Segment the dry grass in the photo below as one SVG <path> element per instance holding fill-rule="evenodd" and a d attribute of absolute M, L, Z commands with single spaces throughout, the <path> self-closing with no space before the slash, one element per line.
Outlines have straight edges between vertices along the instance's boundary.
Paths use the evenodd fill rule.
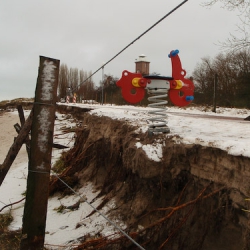
<path fill-rule="evenodd" d="M 22 237 L 22 231 L 21 229 L 14 231 L 10 231 L 8 228 L 13 219 L 10 212 L 5 214 L 0 214 L 0 249 L 3 250 L 19 250 L 20 248 L 20 244 Z M 45 250 L 48 248 L 42 248 Z"/>
<path fill-rule="evenodd" d="M 19 98 L 11 100 L 6 100 L 0 101 L 0 111 L 9 110 L 15 108 L 19 105 L 22 105 L 24 109 L 30 109 L 32 107 L 34 100 L 33 98 Z"/>
<path fill-rule="evenodd" d="M 13 219 L 13 218 L 10 213 L 5 213 L 7 214 L 0 214 L 0 249 L 3 250 L 14 250 L 19 249 L 19 246 L 21 238 L 21 230 L 13 231 L 9 231 L 8 228 Z"/>

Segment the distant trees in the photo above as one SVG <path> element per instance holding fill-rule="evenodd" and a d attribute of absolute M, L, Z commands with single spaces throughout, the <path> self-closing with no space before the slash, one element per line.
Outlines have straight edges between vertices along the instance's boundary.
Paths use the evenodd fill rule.
<path fill-rule="evenodd" d="M 65 98 L 66 94 L 66 89 L 69 85 L 69 79 L 68 81 L 69 75 L 68 77 L 69 73 L 69 72 L 68 68 L 66 64 L 61 64 L 60 67 L 59 74 L 58 91 L 58 97 L 61 98 Z"/>
<path fill-rule="evenodd" d="M 125 102 L 122 97 L 120 88 L 116 86 L 116 83 L 118 80 L 119 79 L 111 75 L 107 75 L 105 74 L 103 79 L 104 80 L 100 82 L 100 87 L 97 88 L 97 96 L 98 102 L 102 103 L 102 99 L 103 99 L 103 103 L 115 104 L 122 105 L 120 104 L 125 104 Z"/>
<path fill-rule="evenodd" d="M 77 94 L 78 100 L 91 99 L 93 99 L 95 94 L 94 95 L 95 89 L 94 82 L 91 80 L 93 79 L 88 77 L 91 75 L 91 72 L 86 72 L 82 70 L 79 71 L 77 68 L 70 68 L 70 70 L 66 64 L 62 64 L 60 67 L 59 75 L 58 92 L 58 96 L 59 100 L 66 97 L 66 95 L 70 94 L 71 98 L 74 93 L 76 93 Z M 70 88 L 70 90 L 68 94 L 67 89 Z M 86 82 L 84 81 L 88 79 Z"/>
<path fill-rule="evenodd" d="M 233 53 L 231 52 L 217 55 L 215 59 L 205 58 L 202 59 L 200 64 L 194 69 L 193 76 L 196 84 L 195 95 L 195 103 L 200 104 L 206 104 L 211 105 L 213 104 L 214 84 L 215 74 L 219 75 L 218 76 L 217 97 L 217 101 L 218 105 L 232 107 L 243 107 L 250 108 L 250 50 L 244 50 Z"/>
<path fill-rule="evenodd" d="M 217 3 L 221 3 L 224 8 L 230 11 L 237 10 L 240 12 L 239 19 L 241 23 L 238 25 L 239 37 L 234 34 L 230 34 L 229 38 L 221 43 L 222 48 L 227 48 L 226 53 L 217 55 L 216 59 L 203 58 L 200 64 L 194 70 L 193 76 L 197 85 L 195 91 L 195 103 L 212 104 L 214 91 L 216 90 L 217 96 L 217 101 L 218 105 L 226 106 L 245 107 L 250 108 L 250 35 L 249 31 L 250 25 L 250 0 L 203 0 L 203 6 L 211 6 Z M 215 74 L 218 74 L 218 84 L 217 88 L 214 87 Z"/>
<path fill-rule="evenodd" d="M 194 103 L 204 105 L 213 105 L 214 92 L 216 91 L 216 95 L 217 105 L 222 106 L 244 108 L 250 108 L 250 49 L 245 49 L 236 52 L 232 51 L 218 54 L 214 59 L 206 57 L 201 59 L 201 61 L 194 70 L 192 77 L 195 84 Z M 109 75 L 104 75 L 103 80 L 99 82 L 99 87 L 96 87 L 91 77 L 91 72 L 88 72 L 74 68 L 68 68 L 66 64 L 61 64 L 59 75 L 58 96 L 59 100 L 66 97 L 67 93 L 67 88 L 70 87 L 71 91 L 71 99 L 74 93 L 77 93 L 77 102 L 83 102 L 91 100 L 106 104 L 115 104 L 120 105 L 127 104 L 121 95 L 121 89 L 115 85 L 119 78 Z M 147 92 L 144 99 L 136 105 L 148 106 Z M 217 88 L 215 88 L 215 75 L 217 75 L 218 83 Z"/>
<path fill-rule="evenodd" d="M 76 68 L 70 68 L 70 70 L 66 64 L 61 64 L 59 73 L 58 96 L 58 100 L 65 98 L 68 94 L 67 89 L 70 88 L 70 98 L 72 98 L 75 92 L 77 96 L 77 101 L 82 102 L 88 101 L 90 100 L 94 100 L 100 103 L 104 103 L 117 104 L 126 104 L 122 97 L 120 89 L 116 85 L 118 78 L 111 75 L 104 75 L 103 81 L 100 80 L 99 87 L 95 86 L 91 76 L 92 74 L 91 72 L 87 72 L 83 70 L 79 70 Z"/>
<path fill-rule="evenodd" d="M 223 42 L 221 45 L 225 48 L 232 49 L 236 51 L 245 48 L 249 48 L 250 46 L 250 36 L 249 32 L 250 24 L 250 0 L 205 0 L 204 6 L 211 6 L 215 4 L 216 3 L 220 2 L 222 3 L 224 8 L 229 10 L 230 11 L 235 10 L 235 9 L 239 10 L 241 14 L 240 14 L 239 18 L 241 22 L 241 25 L 238 25 L 238 30 L 242 36 L 243 37 L 238 37 L 234 34 L 230 34 L 230 36 L 227 41 Z"/>
<path fill-rule="evenodd" d="M 88 100 L 95 100 L 96 98 L 96 93 L 95 95 L 96 89 L 94 82 L 93 82 L 91 77 L 90 77 L 92 73 L 90 72 L 85 72 L 82 70 L 81 69 L 79 76 L 80 82 L 78 92 L 79 98 L 81 101 Z"/>
<path fill-rule="evenodd" d="M 69 86 L 73 89 L 71 90 L 75 90 L 74 92 L 76 91 L 79 83 L 79 79 L 78 70 L 77 68 L 70 68 L 69 73 L 68 79 L 69 83 Z"/>

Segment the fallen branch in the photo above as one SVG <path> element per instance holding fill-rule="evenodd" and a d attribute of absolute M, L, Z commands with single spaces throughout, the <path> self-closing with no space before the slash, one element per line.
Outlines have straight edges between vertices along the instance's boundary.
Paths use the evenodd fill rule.
<path fill-rule="evenodd" d="M 23 201 L 24 199 L 25 201 L 25 197 L 20 200 L 16 202 L 6 205 L 5 206 L 1 208 L 0 212 L 1 212 L 6 208 L 13 205 L 17 204 Z"/>
<path fill-rule="evenodd" d="M 53 143 L 53 147 L 52 145 L 53 148 L 62 149 L 68 148 L 70 147 L 59 144 Z"/>
<path fill-rule="evenodd" d="M 18 134 L 19 134 L 21 130 L 22 129 L 20 128 L 24 126 L 25 122 L 24 112 L 22 106 L 23 105 L 18 105 L 17 107 L 19 115 L 19 119 L 20 119 L 21 126 L 19 129 L 18 127 L 20 126 L 15 127 L 15 124 L 14 126 Z M 26 151 L 29 159 L 30 157 L 30 143 L 29 134 L 28 134 L 25 140 L 26 147 Z M 18 125 L 17 123 L 16 125 Z"/>

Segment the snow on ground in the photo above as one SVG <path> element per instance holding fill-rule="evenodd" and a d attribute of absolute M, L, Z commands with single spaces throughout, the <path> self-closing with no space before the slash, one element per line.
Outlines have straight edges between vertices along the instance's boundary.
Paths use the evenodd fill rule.
<path fill-rule="evenodd" d="M 139 142 L 137 142 L 136 145 L 137 148 L 142 148 L 145 152 L 149 159 L 154 160 L 152 161 L 160 162 L 163 155 L 162 154 L 162 144 L 161 142 L 157 143 L 157 142 L 152 145 L 148 144 L 144 145 Z"/>
<path fill-rule="evenodd" d="M 243 120 L 250 115 L 250 110 L 244 109 L 217 108 L 215 113 L 211 111 L 211 109 L 203 107 L 198 108 L 192 107 L 181 108 L 175 107 L 167 108 L 168 120 L 168 126 L 170 129 L 170 133 L 165 136 L 176 136 L 176 143 L 195 144 L 199 144 L 203 146 L 209 146 L 219 148 L 226 151 L 230 154 L 235 155 L 240 155 L 250 157 L 250 121 Z M 149 108 L 144 108 L 132 106 L 109 106 L 78 104 L 78 106 L 94 108 L 90 113 L 100 116 L 108 116 L 114 119 L 124 120 L 138 127 L 143 132 L 147 131 L 147 120 L 150 116 L 148 113 Z M 151 158 L 160 158 L 156 155 L 152 156 L 151 152 L 156 150 L 148 150 L 153 145 L 140 145 Z M 158 145 L 158 151 L 162 148 Z M 239 118 L 237 119 L 229 119 L 231 118 Z M 157 153 L 161 156 L 161 152 Z"/>
<path fill-rule="evenodd" d="M 185 108 L 180 108 L 172 107 L 168 109 L 168 125 L 170 129 L 170 134 L 165 135 L 175 139 L 176 143 L 200 144 L 204 146 L 216 147 L 225 150 L 230 154 L 250 157 L 250 121 L 243 120 L 250 115 L 250 111 L 246 109 L 234 109 L 218 108 L 216 113 L 212 112 L 208 109 L 191 107 Z M 76 242 L 74 240 L 88 234 L 94 234 L 98 232 L 108 235 L 114 232 L 114 227 L 103 218 L 100 214 L 96 213 L 86 219 L 86 216 L 94 210 L 92 206 L 97 207 L 103 199 L 94 199 L 98 194 L 93 188 L 91 183 L 86 183 L 86 185 L 77 191 L 75 195 L 62 197 L 55 195 L 49 199 L 45 242 L 47 247 L 51 249 L 64 249 Z M 86 108 L 93 108 L 90 114 L 101 116 L 108 116 L 114 119 L 122 119 L 129 123 L 138 127 L 137 131 L 145 132 L 147 129 L 147 120 L 149 116 L 146 108 L 130 106 L 121 106 L 78 104 L 68 104 Z M 23 160 L 11 168 L 0 188 L 0 209 L 7 204 L 18 201 L 23 198 L 26 187 L 28 165 L 27 161 Z M 74 142 L 74 133 L 63 133 L 63 128 L 75 126 L 75 121 L 61 114 L 57 114 L 57 118 L 55 122 L 54 142 L 71 147 Z M 162 157 L 162 142 L 157 141 L 152 145 L 143 145 L 139 140 L 135 146 L 144 150 L 150 159 L 160 161 Z M 11 207 L 11 212 L 14 218 L 8 229 L 14 230 L 22 227 L 22 218 L 24 201 Z M 64 209 L 59 213 L 60 206 L 69 206 L 74 204 L 79 200 L 81 196 L 86 197 L 88 202 L 81 202 L 78 210 L 72 211 L 68 209 Z M 53 149 L 53 153 L 52 164 L 60 157 L 62 150 Z M 100 211 L 105 215 L 110 207 L 114 208 L 115 204 L 112 200 Z M 119 227 L 124 228 L 124 224 L 117 219 L 115 222 Z M 6 208 L 1 213 L 7 213 L 10 208 Z M 10 120 L 9 128 L 13 130 L 13 125 Z M 25 151 L 24 145 L 21 150 L 22 155 Z M 17 111 L 11 112 L 17 116 Z M 228 117 L 237 118 L 239 119 L 228 119 Z M 26 110 L 25 114 L 27 117 L 28 113 Z M 6 135 L 1 135 L 1 138 Z"/>
<path fill-rule="evenodd" d="M 100 232 L 104 235 L 110 235 L 116 231 L 113 226 L 103 217 L 97 212 L 90 217 L 86 218 L 102 201 L 102 198 L 94 199 L 99 194 L 93 188 L 91 183 L 86 183 L 86 185 L 79 190 L 75 191 L 75 195 L 61 197 L 57 194 L 50 198 L 48 202 L 48 207 L 46 229 L 45 242 L 47 249 L 71 249 L 70 246 L 75 243 L 76 244 L 75 240 L 88 234 L 93 235 Z M 26 188 L 27 180 L 28 164 L 27 160 L 10 169 L 3 183 L 0 187 L 0 210 L 6 205 L 23 199 Z M 75 120 L 65 116 L 57 113 L 56 115 L 54 135 L 54 143 L 58 143 L 69 147 L 72 147 L 74 143 L 74 133 L 63 133 L 64 129 L 76 126 Z M 0 213 L 6 213 L 11 209 L 13 220 L 9 227 L 10 230 L 16 230 L 22 228 L 22 219 L 25 200 L 13 206 L 5 209 Z M 87 202 L 82 201 L 78 210 L 63 209 L 60 213 L 60 206 L 71 206 L 77 203 L 82 197 L 87 198 Z M 52 156 L 52 166 L 60 156 L 63 150 L 53 149 Z M 116 204 L 112 200 L 99 212 L 105 215 L 110 208 L 115 208 Z M 125 228 L 124 223 L 118 220 L 114 222 L 121 229 Z M 25 153 L 25 148 L 24 145 L 21 149 L 21 153 Z M 25 114 L 26 118 L 30 114 L 26 110 Z M 10 112 L 17 116 L 17 112 Z M 11 122 L 9 126 L 12 130 L 12 124 Z M 3 160 L 6 155 L 2 156 Z"/>

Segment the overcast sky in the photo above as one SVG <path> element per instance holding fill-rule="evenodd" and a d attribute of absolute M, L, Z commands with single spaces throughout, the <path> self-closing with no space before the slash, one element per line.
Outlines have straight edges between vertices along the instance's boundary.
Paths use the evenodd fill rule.
<path fill-rule="evenodd" d="M 0 100 L 22 97 L 34 97 L 40 55 L 58 59 L 69 67 L 81 69 L 94 72 L 161 18 L 182 2 L 175 0 L 128 0 L 124 1 L 118 0 L 45 0 L 41 1 L 27 0 L 0 0 L 0 7 Z M 209 56 L 213 58 L 220 52 L 219 41 L 224 41 L 228 38 L 230 33 L 235 33 L 238 20 L 237 13 L 224 10 L 218 4 L 209 9 L 201 6 L 202 0 L 189 0 L 182 6 L 127 49 L 105 67 L 104 73 L 119 77 L 124 69 L 134 72 L 135 68 L 135 60 L 140 54 L 145 54 L 150 62 L 150 73 L 155 72 L 171 77 L 171 64 L 167 54 L 174 49 L 179 49 L 183 67 L 187 72 L 190 77 L 196 65 L 200 62 L 202 57 Z M 97 86 L 103 73 L 99 71 L 93 78 Z"/>

